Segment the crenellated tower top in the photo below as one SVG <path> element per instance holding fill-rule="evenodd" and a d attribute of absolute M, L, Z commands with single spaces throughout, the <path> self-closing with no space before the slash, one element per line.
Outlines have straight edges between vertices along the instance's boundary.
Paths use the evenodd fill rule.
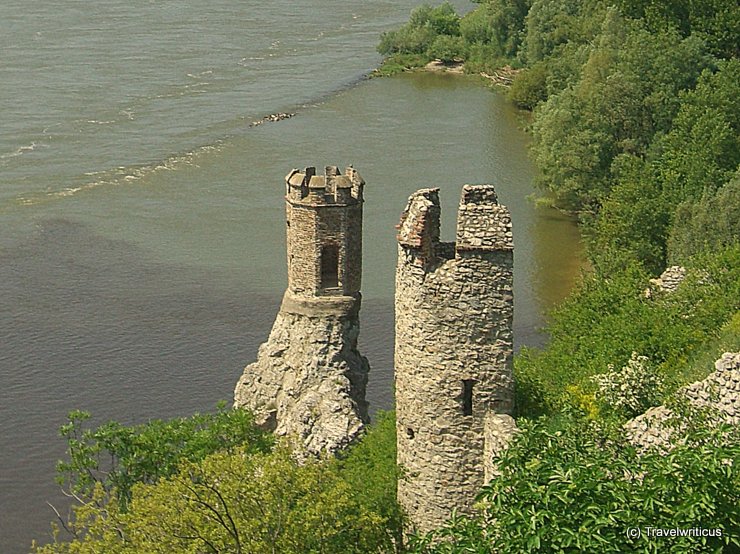
<path fill-rule="evenodd" d="M 302 171 L 294 169 L 286 177 L 286 209 L 288 272 L 289 283 L 284 307 L 299 310 L 303 313 L 320 311 L 327 312 L 335 311 L 344 313 L 357 309 L 360 295 L 362 264 L 362 214 L 364 181 L 358 172 L 350 165 L 342 174 L 337 166 L 326 166 L 324 175 L 316 175 L 316 167 L 309 167 Z"/>
<path fill-rule="evenodd" d="M 349 166 L 343 175 L 337 166 L 325 166 L 325 175 L 316 175 L 316 167 L 308 167 L 302 172 L 294 168 L 286 177 L 286 199 L 293 203 L 300 203 L 304 205 L 326 205 L 351 204 L 363 201 L 363 190 L 365 182 L 354 168 Z"/>
<path fill-rule="evenodd" d="M 507 208 L 499 204 L 493 185 L 463 185 L 457 216 L 456 239 L 454 243 L 440 242 L 440 204 L 438 188 L 427 188 L 418 190 L 410 196 L 397 227 L 397 239 L 400 246 L 413 258 L 414 265 L 426 267 L 435 265 L 439 260 L 475 256 L 485 256 L 495 252 L 511 252 L 513 248 L 513 239 L 510 214 Z"/>

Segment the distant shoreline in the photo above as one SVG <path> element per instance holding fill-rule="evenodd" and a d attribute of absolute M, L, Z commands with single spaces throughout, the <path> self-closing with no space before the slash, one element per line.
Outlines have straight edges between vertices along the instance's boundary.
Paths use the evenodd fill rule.
<path fill-rule="evenodd" d="M 505 65 L 492 73 L 479 72 L 478 75 L 490 81 L 496 85 L 507 87 L 511 86 L 514 78 L 521 70 L 515 69 L 509 65 Z M 457 74 L 464 74 L 464 61 L 459 61 L 447 62 L 437 59 L 428 63 L 419 70 L 423 71 L 448 73 Z"/>

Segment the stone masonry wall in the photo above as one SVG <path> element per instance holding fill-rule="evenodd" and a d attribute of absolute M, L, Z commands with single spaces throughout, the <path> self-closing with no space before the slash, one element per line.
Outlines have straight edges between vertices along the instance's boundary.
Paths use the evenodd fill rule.
<path fill-rule="evenodd" d="M 320 289 L 320 258 L 322 245 L 333 244 L 339 246 L 339 280 L 341 287 L 340 294 L 353 294 L 360 290 L 362 263 L 362 247 L 361 234 L 362 208 L 361 204 L 346 206 L 325 206 L 319 211 L 313 206 L 286 203 L 286 218 L 289 223 L 287 231 L 288 249 L 289 289 L 296 294 L 324 294 Z"/>
<path fill-rule="evenodd" d="M 489 413 L 510 414 L 513 407 L 513 384 L 512 371 L 513 267 L 510 217 L 506 208 L 497 204 L 493 187 L 465 185 L 458 214 L 457 245 L 439 242 L 439 201 L 437 189 L 422 189 L 411 196 L 398 227 L 399 254 L 396 277 L 395 307 L 396 311 L 395 367 L 398 462 L 406 472 L 398 485 L 398 498 L 415 528 L 425 531 L 441 525 L 454 511 L 467 512 L 484 481 L 484 421 Z"/>
<path fill-rule="evenodd" d="M 286 222 L 288 274 L 288 287 L 294 294 L 311 296 L 331 294 L 354 295 L 360 291 L 362 266 L 362 217 L 364 181 L 351 166 L 342 176 L 336 167 L 328 166 L 324 176 L 316 176 L 314 168 L 308 168 L 302 173 L 295 170 L 287 176 L 286 213 Z M 327 245 L 333 245 L 339 248 L 339 264 L 338 268 L 339 286 L 337 290 L 321 290 L 321 248 Z"/>

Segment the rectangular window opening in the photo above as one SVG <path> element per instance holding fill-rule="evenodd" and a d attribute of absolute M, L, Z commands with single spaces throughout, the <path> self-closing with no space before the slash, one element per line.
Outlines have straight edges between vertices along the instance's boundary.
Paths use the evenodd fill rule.
<path fill-rule="evenodd" d="M 321 252 L 321 288 L 335 288 L 339 286 L 338 276 L 339 256 L 339 246 L 336 244 L 328 244 L 322 245 Z"/>
<path fill-rule="evenodd" d="M 463 380 L 462 401 L 462 407 L 463 415 L 467 416 L 471 416 L 473 413 L 473 389 L 475 382 L 474 380 Z"/>

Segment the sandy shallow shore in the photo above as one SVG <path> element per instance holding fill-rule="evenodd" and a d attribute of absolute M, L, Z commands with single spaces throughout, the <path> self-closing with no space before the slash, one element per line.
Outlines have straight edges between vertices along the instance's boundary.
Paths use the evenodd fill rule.
<path fill-rule="evenodd" d="M 479 75 L 497 85 L 508 87 L 510 86 L 514 78 L 521 70 L 515 69 L 508 65 L 506 65 L 491 73 L 480 72 Z M 421 69 L 425 71 L 452 73 L 459 74 L 464 73 L 464 62 L 461 61 L 447 62 L 438 59 L 430 62 Z"/>

